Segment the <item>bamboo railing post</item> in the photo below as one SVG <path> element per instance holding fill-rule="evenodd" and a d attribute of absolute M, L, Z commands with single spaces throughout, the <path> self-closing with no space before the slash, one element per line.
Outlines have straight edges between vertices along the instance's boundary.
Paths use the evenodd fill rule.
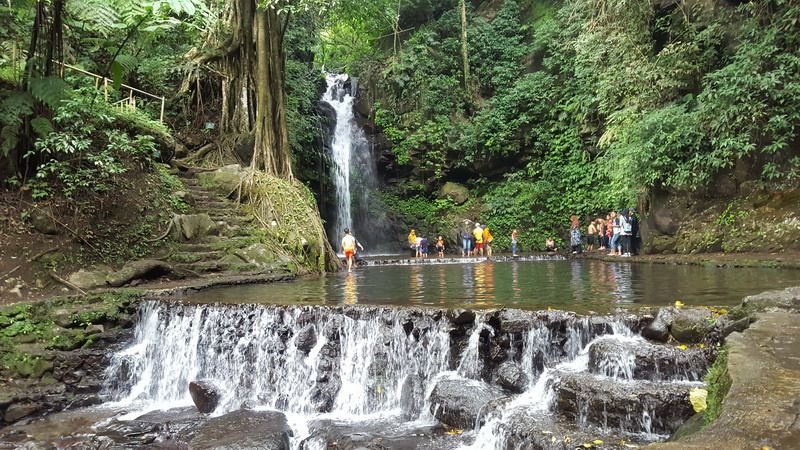
<path fill-rule="evenodd" d="M 163 97 L 161 97 L 161 106 L 160 117 L 160 121 L 163 125 L 164 120 L 165 104 L 165 98 Z"/>
<path fill-rule="evenodd" d="M 108 91 L 108 79 L 106 78 L 104 78 L 104 97 L 106 102 L 108 102 L 109 98 Z"/>

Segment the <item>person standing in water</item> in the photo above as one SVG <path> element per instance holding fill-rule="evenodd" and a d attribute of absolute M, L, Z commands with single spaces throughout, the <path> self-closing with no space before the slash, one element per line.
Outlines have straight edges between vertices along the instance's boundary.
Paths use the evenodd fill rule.
<path fill-rule="evenodd" d="M 439 235 L 437 239 L 436 246 L 437 251 L 438 255 L 438 258 L 444 258 L 445 243 L 442 235 Z"/>
<path fill-rule="evenodd" d="M 364 250 L 360 243 L 358 243 L 354 236 L 350 232 L 349 228 L 344 228 L 345 235 L 342 240 L 341 245 L 341 249 L 345 256 L 347 262 L 348 272 L 352 272 L 353 261 L 357 245 L 363 252 Z"/>
<path fill-rule="evenodd" d="M 415 229 L 411 229 L 407 239 L 408 239 L 409 246 L 411 250 L 414 257 L 416 257 L 417 251 L 417 247 L 416 240 L 417 238 Z"/>
<path fill-rule="evenodd" d="M 479 223 L 476 223 L 475 227 L 472 232 L 473 236 L 475 240 L 475 247 L 474 256 L 483 256 L 484 241 L 483 240 L 483 229 L 481 228 Z"/>
<path fill-rule="evenodd" d="M 492 254 L 492 245 L 493 237 L 488 226 L 485 226 L 483 232 L 484 252 L 487 258 L 491 258 Z"/>
<path fill-rule="evenodd" d="M 513 258 L 518 256 L 517 252 L 518 238 L 518 233 L 517 229 L 513 229 L 511 235 L 512 254 Z"/>

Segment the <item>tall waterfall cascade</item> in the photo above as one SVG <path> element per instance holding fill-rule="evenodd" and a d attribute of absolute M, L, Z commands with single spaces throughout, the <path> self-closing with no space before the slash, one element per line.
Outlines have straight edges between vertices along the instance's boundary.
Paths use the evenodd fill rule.
<path fill-rule="evenodd" d="M 277 410 L 291 419 L 293 448 L 324 448 L 325 438 L 315 426 L 321 423 L 347 423 L 351 430 L 379 426 L 382 431 L 401 428 L 407 431 L 436 425 L 447 407 L 438 386 L 455 380 L 455 386 L 482 386 L 496 393 L 503 363 L 518 366 L 524 381 L 507 401 L 495 404 L 493 409 L 482 408 L 474 429 L 459 437 L 464 448 L 511 448 L 518 420 L 530 416 L 556 417 L 562 402 L 574 403 L 571 419 L 578 428 L 591 425 L 645 441 L 662 438 L 677 427 L 670 405 L 659 405 L 641 397 L 617 424 L 613 411 L 597 406 L 596 399 L 581 397 L 583 386 L 613 384 L 629 398 L 643 382 L 645 387 L 660 386 L 681 396 L 691 386 L 699 385 L 700 371 L 687 370 L 688 366 L 672 365 L 659 368 L 659 381 L 636 381 L 639 361 L 623 352 L 651 345 L 630 330 L 623 318 L 607 317 L 602 322 L 562 312 L 525 312 L 506 320 L 495 313 L 476 314 L 471 322 L 455 319 L 449 311 L 382 307 L 334 307 L 178 304 L 152 301 L 142 303 L 132 344 L 115 354 L 106 373 L 106 394 L 125 410 L 151 410 L 192 405 L 188 384 L 201 379 L 219 387 L 220 399 L 214 417 L 243 408 Z"/>
<path fill-rule="evenodd" d="M 321 99 L 335 110 L 335 122 L 330 139 L 330 176 L 335 189 L 335 207 L 333 217 L 326 218 L 331 224 L 328 230 L 331 239 L 336 245 L 347 228 L 351 229 L 361 241 L 373 249 L 380 243 L 385 222 L 382 212 L 375 209 L 375 199 L 369 195 L 379 187 L 375 158 L 370 143 L 362 127 L 357 123 L 354 111 L 354 96 L 355 82 L 346 74 L 326 74 L 327 88 Z"/>

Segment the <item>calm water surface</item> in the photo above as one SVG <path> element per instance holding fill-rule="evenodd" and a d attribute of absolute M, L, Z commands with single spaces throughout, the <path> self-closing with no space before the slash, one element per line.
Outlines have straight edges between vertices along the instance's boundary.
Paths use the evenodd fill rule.
<path fill-rule="evenodd" d="M 204 302 L 334 305 L 339 303 L 348 304 L 423 306 L 481 308 L 509 307 L 527 309 L 563 309 L 581 312 L 606 312 L 621 307 L 632 307 L 673 304 L 677 299 L 688 305 L 713 305 L 722 306 L 738 304 L 744 296 L 800 283 L 800 272 L 792 270 L 739 268 L 722 268 L 652 264 L 614 263 L 590 260 L 556 261 L 546 261 L 361 267 L 351 274 L 339 273 L 321 277 L 304 278 L 288 283 L 231 287 L 208 290 L 191 296 L 188 300 Z"/>

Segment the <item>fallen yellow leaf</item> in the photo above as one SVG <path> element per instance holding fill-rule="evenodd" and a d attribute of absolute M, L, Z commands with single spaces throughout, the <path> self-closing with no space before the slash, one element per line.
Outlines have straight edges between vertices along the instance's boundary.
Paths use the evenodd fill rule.
<path fill-rule="evenodd" d="M 679 300 L 676 300 L 674 306 L 679 309 L 683 307 L 684 305 L 684 303 Z"/>
<path fill-rule="evenodd" d="M 708 392 L 706 389 L 698 388 L 692 388 L 689 393 L 689 398 L 693 408 L 696 413 L 699 413 L 703 411 L 707 408 L 707 398 Z"/>
<path fill-rule="evenodd" d="M 583 447 L 589 449 L 587 448 L 591 448 L 594 446 L 590 443 L 585 443 L 584 442 Z"/>
<path fill-rule="evenodd" d="M 679 345 L 676 347 L 681 350 L 686 350 L 688 348 L 687 345 L 683 344 Z"/>
<path fill-rule="evenodd" d="M 597 445 L 601 445 L 605 442 L 601 441 L 603 440 L 597 439 L 593 441 L 593 444 Z"/>
<path fill-rule="evenodd" d="M 463 433 L 463 431 L 462 429 L 454 428 L 449 430 L 448 431 L 447 429 L 446 434 L 451 435 L 459 435 Z"/>
<path fill-rule="evenodd" d="M 701 343 L 697 346 L 701 349 L 704 349 L 705 348 L 705 344 L 703 343 Z"/>

